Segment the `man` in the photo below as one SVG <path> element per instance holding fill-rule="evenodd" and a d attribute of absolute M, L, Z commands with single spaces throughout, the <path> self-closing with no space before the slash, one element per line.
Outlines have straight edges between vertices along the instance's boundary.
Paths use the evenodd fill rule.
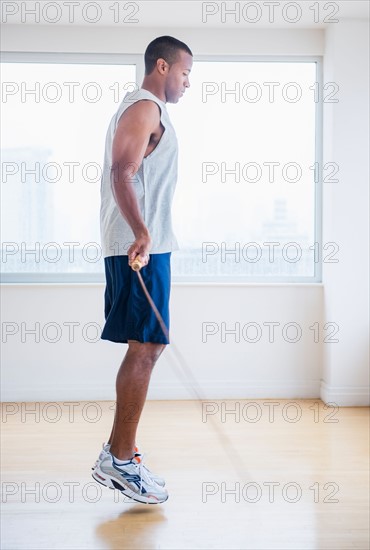
<path fill-rule="evenodd" d="M 172 37 L 162 36 L 151 42 L 145 51 L 145 76 L 140 90 L 126 94 L 107 131 L 104 168 L 101 185 L 101 234 L 106 278 L 105 301 L 105 325 L 100 338 L 115 342 L 128 343 L 128 349 L 117 375 L 116 388 L 117 393 L 115 418 L 110 438 L 104 446 L 93 469 L 93 478 L 107 487 L 115 488 L 136 501 L 146 503 L 160 503 L 168 499 L 164 480 L 151 472 L 144 464 L 135 442 L 137 427 L 146 397 L 152 369 L 168 342 L 143 292 L 137 274 L 130 268 L 137 256 L 143 266 L 141 275 L 165 323 L 169 328 L 170 253 L 178 247 L 171 225 L 171 204 L 177 178 L 177 140 L 166 109 L 166 102 L 177 103 L 189 85 L 189 76 L 192 66 L 192 53 L 186 44 Z"/>

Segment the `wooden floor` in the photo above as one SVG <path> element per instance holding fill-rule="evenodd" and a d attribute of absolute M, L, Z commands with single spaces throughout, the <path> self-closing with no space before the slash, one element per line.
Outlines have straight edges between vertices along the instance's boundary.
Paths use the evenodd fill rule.
<path fill-rule="evenodd" d="M 143 505 L 125 501 L 121 494 L 98 485 L 92 480 L 90 468 L 109 432 L 113 414 L 113 403 L 78 403 L 2 404 L 2 515 L 1 546 L 2 550 L 21 549 L 97 549 L 101 550 L 138 549 L 221 549 L 286 550 L 313 549 L 369 549 L 369 410 L 365 408 L 327 409 L 320 400 L 263 400 L 244 401 L 218 401 L 201 405 L 191 401 L 153 401 L 146 404 L 139 431 L 138 444 L 146 453 L 149 467 L 166 478 L 170 498 L 162 505 Z M 233 443 L 238 452 L 223 447 L 211 423 L 211 418 Z M 235 414 L 225 414 L 234 408 Z"/>

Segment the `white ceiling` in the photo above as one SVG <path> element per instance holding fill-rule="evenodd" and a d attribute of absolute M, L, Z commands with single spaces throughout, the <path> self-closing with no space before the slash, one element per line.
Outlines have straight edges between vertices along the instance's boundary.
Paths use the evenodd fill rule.
<path fill-rule="evenodd" d="M 295 2 L 266 0 L 230 2 L 207 2 L 200 0 L 150 0 L 144 1 L 102 0 L 98 1 L 86 0 L 58 0 L 37 2 L 28 0 L 15 2 L 2 2 L 2 21 L 6 24 L 30 24 L 87 26 L 91 27 L 106 26 L 125 28 L 165 27 L 169 29 L 174 28 L 225 28 L 246 29 L 267 28 L 271 29 L 324 28 L 338 23 L 325 21 L 325 17 L 340 20 L 351 18 L 368 19 L 370 0 L 337 0 L 333 2 L 326 0 L 296 0 Z M 297 4 L 300 9 L 301 17 L 299 21 L 293 22 L 286 21 L 282 15 L 284 6 Z M 269 4 L 277 4 L 274 9 L 275 16 L 273 23 L 269 22 Z M 239 15 L 240 21 L 236 21 L 236 15 L 225 15 L 225 9 L 234 9 Z M 254 4 L 259 4 L 261 18 L 259 22 L 250 22 L 258 14 Z M 292 19 L 297 15 L 293 6 L 287 10 L 287 18 Z M 312 7 L 319 4 L 318 21 L 315 23 L 315 15 Z M 28 11 L 37 9 L 38 4 L 39 21 Z M 5 9 L 18 11 L 13 14 L 4 13 Z M 117 15 L 117 7 L 119 7 L 119 22 L 114 21 Z M 207 10 L 216 12 L 207 14 Z M 73 21 L 68 20 L 73 14 Z M 50 21 L 58 19 L 54 24 Z"/>

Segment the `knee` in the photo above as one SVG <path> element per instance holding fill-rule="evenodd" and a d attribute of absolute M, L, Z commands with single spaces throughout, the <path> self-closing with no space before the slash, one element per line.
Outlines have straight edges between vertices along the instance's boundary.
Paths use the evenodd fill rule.
<path fill-rule="evenodd" d="M 159 344 L 150 344 L 150 346 L 145 350 L 144 357 L 144 361 L 147 362 L 147 365 L 152 367 L 153 368 L 159 358 L 165 347 L 165 345 Z"/>
<path fill-rule="evenodd" d="M 133 353 L 135 353 L 137 359 L 144 369 L 152 369 L 166 346 L 162 344 L 146 343 L 135 343 L 131 348 Z"/>
<path fill-rule="evenodd" d="M 154 365 L 164 350 L 166 346 L 162 344 L 152 344 L 153 348 L 150 353 L 153 364 L 154 367 Z"/>

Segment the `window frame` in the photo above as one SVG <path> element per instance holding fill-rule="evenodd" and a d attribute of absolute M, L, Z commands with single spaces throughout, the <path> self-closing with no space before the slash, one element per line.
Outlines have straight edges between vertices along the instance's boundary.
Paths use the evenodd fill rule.
<path fill-rule="evenodd" d="M 319 167 L 315 180 L 314 225 L 314 243 L 318 243 L 320 258 L 318 262 L 314 262 L 314 275 L 305 277 L 292 277 L 274 276 L 264 277 L 236 278 L 232 276 L 207 276 L 206 281 L 203 277 L 173 276 L 172 283 L 195 285 L 231 285 L 240 286 L 258 284 L 322 284 L 322 184 L 323 162 L 323 102 L 320 95 L 320 100 L 316 102 L 315 111 L 315 163 Z M 136 84 L 140 86 L 145 75 L 143 54 L 96 53 L 49 52 L 2 52 L 1 63 L 60 63 L 79 64 L 136 65 Z M 314 55 L 243 55 L 224 55 L 209 54 L 194 56 L 194 62 L 253 62 L 316 63 L 316 81 L 321 92 L 323 88 L 323 57 Z M 105 283 L 105 273 L 30 273 L 25 272 L 1 273 L 1 283 L 44 284 L 76 283 L 89 284 Z"/>

